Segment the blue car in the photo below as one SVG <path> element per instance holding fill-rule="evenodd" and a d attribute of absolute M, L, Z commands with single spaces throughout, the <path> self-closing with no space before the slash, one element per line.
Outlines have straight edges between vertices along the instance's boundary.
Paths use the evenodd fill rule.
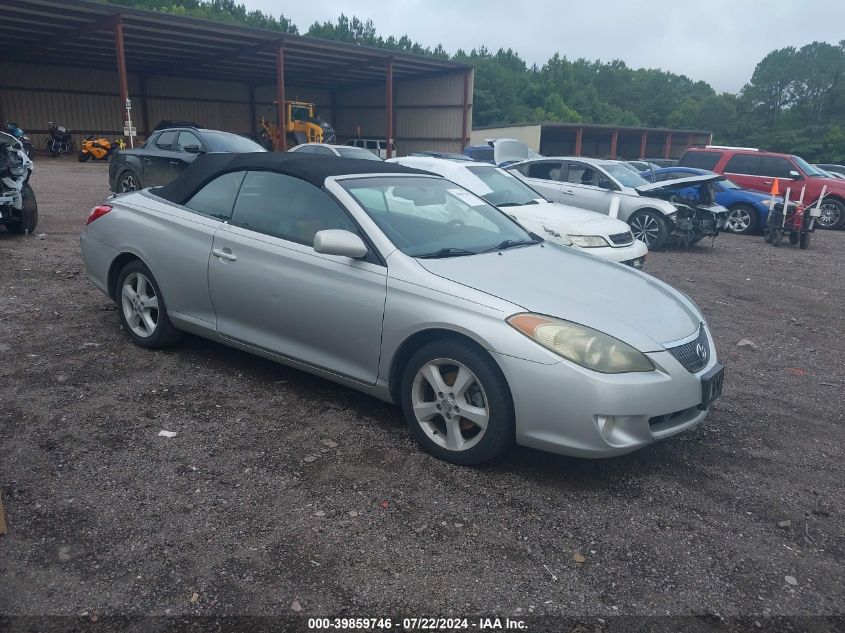
<path fill-rule="evenodd" d="M 487 143 L 469 146 L 464 149 L 463 154 L 474 161 L 494 164 L 494 151 L 492 146 Z"/>
<path fill-rule="evenodd" d="M 725 231 L 738 234 L 749 234 L 756 233 L 766 226 L 771 196 L 766 194 L 741 188 L 728 179 L 724 179 L 714 183 L 717 203 L 730 210 L 726 220 Z M 687 167 L 668 167 L 644 171 L 639 174 L 650 182 L 656 182 L 688 177 L 692 175 L 708 175 L 714 173 L 707 170 Z M 777 197 L 775 201 L 780 202 L 781 198 Z"/>

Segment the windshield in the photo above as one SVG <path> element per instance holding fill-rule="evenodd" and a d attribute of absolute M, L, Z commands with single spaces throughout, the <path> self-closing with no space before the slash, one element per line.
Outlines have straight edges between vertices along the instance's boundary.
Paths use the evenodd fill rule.
<path fill-rule="evenodd" d="M 343 180 L 338 183 L 348 191 L 399 250 L 412 257 L 442 257 L 458 255 L 471 255 L 493 249 L 505 243 L 536 243 L 532 236 L 507 216 L 472 193 L 442 178 L 426 177 L 390 176 Z"/>
<path fill-rule="evenodd" d="M 818 169 L 808 163 L 803 159 L 797 156 L 792 156 L 791 158 L 808 177 L 830 177 Z"/>
<path fill-rule="evenodd" d="M 635 171 L 621 164 L 615 163 L 607 163 L 599 165 L 620 183 L 626 187 L 636 187 L 650 183 L 642 177 Z"/>
<path fill-rule="evenodd" d="M 253 152 L 264 152 L 267 150 L 257 143 L 247 138 L 234 134 L 219 132 L 203 132 L 203 137 L 210 147 L 212 151 L 220 152 L 248 153 Z"/>
<path fill-rule="evenodd" d="M 494 206 L 504 207 L 511 206 L 520 206 L 530 204 L 536 204 L 538 199 L 542 199 L 541 195 L 517 178 L 498 168 L 491 166 L 475 166 L 466 168 L 475 178 L 470 188 L 475 193 Z"/>
<path fill-rule="evenodd" d="M 348 147 L 344 146 L 335 148 L 341 157 L 368 160 L 381 161 L 381 158 L 380 158 L 370 151 L 362 148 L 354 147 Z"/>

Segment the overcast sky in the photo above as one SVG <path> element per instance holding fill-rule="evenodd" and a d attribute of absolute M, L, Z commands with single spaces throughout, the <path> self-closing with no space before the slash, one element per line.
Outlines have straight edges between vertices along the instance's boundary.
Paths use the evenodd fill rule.
<path fill-rule="evenodd" d="M 693 2 L 686 0 L 551 0 L 309 0 L 289 3 L 276 0 L 242 0 L 250 9 L 260 9 L 277 17 L 281 12 L 305 32 L 314 21 L 334 20 L 342 13 L 373 21 L 379 34 L 400 36 L 406 34 L 423 45 L 434 46 L 441 42 L 449 53 L 484 45 L 489 49 L 514 48 L 526 62 L 541 65 L 557 51 L 571 59 L 582 57 L 601 60 L 622 59 L 631 67 L 655 67 L 709 82 L 716 90 L 736 92 L 748 81 L 758 61 L 771 50 L 790 45 L 801 46 L 817 39 L 835 44 L 845 37 L 845 0 L 709 0 Z"/>

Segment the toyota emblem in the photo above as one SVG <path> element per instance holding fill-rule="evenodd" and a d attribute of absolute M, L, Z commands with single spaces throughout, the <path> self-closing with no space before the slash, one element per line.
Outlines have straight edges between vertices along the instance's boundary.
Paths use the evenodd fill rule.
<path fill-rule="evenodd" d="M 706 361 L 708 353 L 706 347 L 701 343 L 697 343 L 695 350 L 697 355 L 702 361 Z"/>

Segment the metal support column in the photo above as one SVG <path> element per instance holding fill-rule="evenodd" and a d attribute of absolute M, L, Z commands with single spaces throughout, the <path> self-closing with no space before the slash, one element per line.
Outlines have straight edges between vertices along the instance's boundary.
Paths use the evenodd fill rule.
<path fill-rule="evenodd" d="M 574 153 L 575 156 L 580 156 L 581 154 L 583 135 L 583 128 L 579 127 L 576 131 Z"/>
<path fill-rule="evenodd" d="M 672 139 L 673 136 L 671 132 L 667 134 L 664 146 L 664 159 L 668 159 L 671 157 Z"/>
<path fill-rule="evenodd" d="M 639 157 L 641 160 L 646 157 L 647 147 L 648 132 L 643 130 L 641 134 L 640 145 L 640 153 Z"/>
<path fill-rule="evenodd" d="M 615 160 L 617 156 L 618 138 L 618 129 L 614 129 L 611 136 L 610 159 Z"/>
<path fill-rule="evenodd" d="M 284 47 L 280 43 L 277 48 L 277 77 L 278 129 L 279 138 L 274 140 L 274 149 L 278 151 L 286 151 L 287 147 L 286 120 L 286 109 L 284 61 Z"/>
<path fill-rule="evenodd" d="M 469 112 L 469 94 L 470 76 L 471 70 L 467 69 L 464 74 L 463 81 L 463 93 L 462 112 L 463 116 L 462 131 L 462 149 L 465 149 L 469 142 L 469 134 L 468 136 L 469 124 L 468 118 Z"/>
<path fill-rule="evenodd" d="M 125 118 L 126 102 L 129 98 L 128 87 L 128 80 L 126 68 L 123 26 L 122 18 L 118 15 L 114 22 L 114 28 L 117 68 L 121 101 L 120 109 L 122 122 Z"/>
<path fill-rule="evenodd" d="M 392 140 L 394 136 L 393 90 L 393 59 L 387 60 L 386 79 L 386 156 L 388 159 L 392 157 Z"/>

